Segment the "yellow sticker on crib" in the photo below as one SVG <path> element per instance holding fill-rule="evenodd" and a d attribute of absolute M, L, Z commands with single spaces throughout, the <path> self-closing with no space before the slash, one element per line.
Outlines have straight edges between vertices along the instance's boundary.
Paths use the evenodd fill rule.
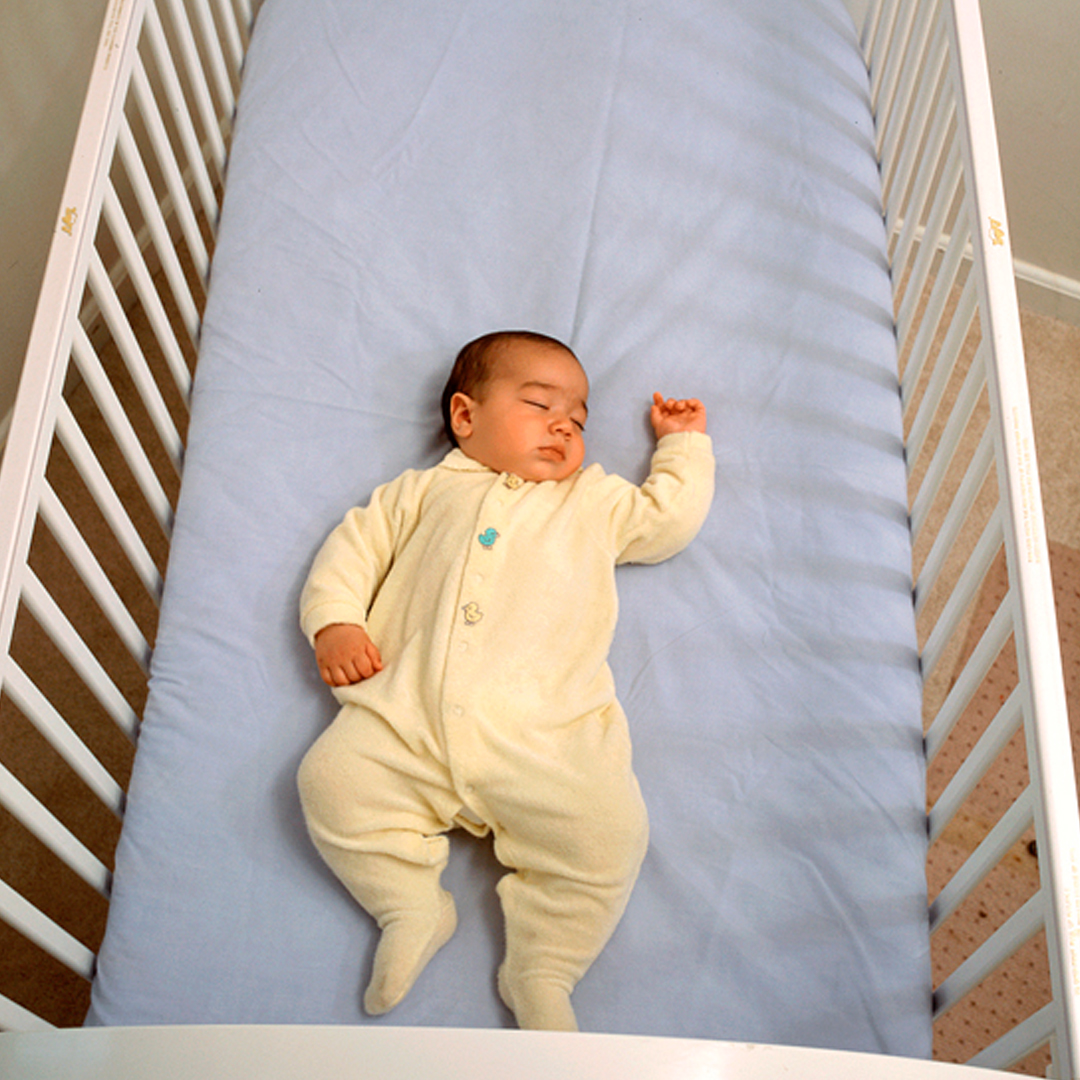
<path fill-rule="evenodd" d="M 61 230 L 69 236 L 73 236 L 73 229 L 78 217 L 78 211 L 76 207 L 66 207 L 61 219 Z"/>
<path fill-rule="evenodd" d="M 1001 222 L 993 218 L 989 218 L 989 234 L 993 245 L 998 246 L 1004 245 L 1005 239 L 1005 234 L 1003 226 Z"/>

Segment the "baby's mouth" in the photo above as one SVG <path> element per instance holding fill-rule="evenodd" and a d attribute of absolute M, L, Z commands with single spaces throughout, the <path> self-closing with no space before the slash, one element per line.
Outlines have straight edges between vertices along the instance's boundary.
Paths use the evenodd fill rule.
<path fill-rule="evenodd" d="M 565 460 L 565 451 L 559 446 L 552 445 L 550 446 L 542 446 L 539 450 L 540 455 L 554 461 L 561 461 Z"/>

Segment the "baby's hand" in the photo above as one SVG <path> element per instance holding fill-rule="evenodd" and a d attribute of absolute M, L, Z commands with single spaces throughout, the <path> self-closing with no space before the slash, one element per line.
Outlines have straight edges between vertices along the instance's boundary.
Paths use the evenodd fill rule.
<path fill-rule="evenodd" d="M 316 660 L 321 677 L 330 687 L 342 687 L 361 682 L 382 670 L 383 664 L 379 651 L 363 628 L 357 625 L 345 624 L 332 624 L 319 631 L 315 639 Z"/>
<path fill-rule="evenodd" d="M 654 394 L 650 417 L 657 440 L 667 434 L 690 431 L 706 433 L 706 409 L 698 399 L 665 400 L 659 392 Z"/>

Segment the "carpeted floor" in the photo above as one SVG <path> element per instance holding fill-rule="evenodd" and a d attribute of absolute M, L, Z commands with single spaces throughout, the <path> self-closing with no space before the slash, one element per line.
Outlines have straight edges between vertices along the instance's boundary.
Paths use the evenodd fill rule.
<path fill-rule="evenodd" d="M 1080 328 L 1024 312 L 1024 330 L 1072 728 L 1080 745 L 1080 467 Z M 70 806 L 59 817 L 108 866 L 120 827 L 108 810 L 85 808 L 78 781 L 6 697 L 0 703 L 0 761 L 49 806 Z M 4 811 L 0 810 L 0 875 L 92 949 L 100 940 L 107 908 L 105 901 L 64 867 Z M 1038 938 L 1020 952 L 1006 973 L 995 977 L 940 1022 L 935 1038 L 935 1057 L 960 1061 L 1015 1019 L 1029 1014 L 1046 999 L 1046 961 Z M 1038 856 L 1028 836 L 934 938 L 935 983 L 1023 902 L 1038 884 Z M 0 922 L 0 990 L 59 1025 L 80 1024 L 88 999 L 88 985 Z M 1014 793 L 1026 780 L 1024 747 L 1019 736 L 932 850 L 928 871 L 932 894 L 975 847 L 1006 796 Z M 973 743 L 1016 680 L 1015 671 L 1002 659 L 989 678 L 928 775 L 930 793 L 940 791 L 965 746 Z M 70 669 L 28 618 L 20 618 L 16 652 L 62 710 L 76 683 Z M 123 784 L 130 770 L 133 747 L 99 709 L 81 706 L 68 714 L 79 717 L 79 733 Z M 934 676 L 944 693 L 988 620 L 1002 591 L 1002 568 L 992 568 L 963 631 Z M 141 680 L 131 659 L 119 649 L 107 666 L 134 706 L 140 706 Z M 35 568 L 42 578 L 67 572 L 48 535 L 43 533 Z M 88 594 L 78 602 L 73 618 L 88 633 L 109 634 Z M 55 454 L 49 480 L 62 492 L 81 485 L 65 455 Z M 88 395 L 77 390 L 71 403 L 90 430 L 103 423 Z M 136 522 L 159 566 L 164 563 L 164 544 L 149 517 Z M 85 497 L 78 527 L 90 536 L 105 532 L 96 511 Z M 138 618 L 146 636 L 153 640 L 154 607 L 144 596 Z M 117 461 L 104 462 L 119 485 L 133 492 L 133 482 Z M 1045 1053 L 1023 1063 L 1022 1072 L 1044 1075 Z M 119 590 L 140 596 L 139 584 L 130 573 L 117 582 Z M 175 498 L 175 484 L 159 461 L 158 470 Z"/>

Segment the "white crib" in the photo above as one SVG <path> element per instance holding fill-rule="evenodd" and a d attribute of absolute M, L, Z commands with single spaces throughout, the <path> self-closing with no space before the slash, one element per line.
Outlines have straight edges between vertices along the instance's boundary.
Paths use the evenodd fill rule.
<path fill-rule="evenodd" d="M 901 362 L 922 665 L 926 688 L 926 754 L 932 763 L 1004 649 L 1015 649 L 1019 682 L 928 812 L 930 842 L 941 836 L 998 755 L 1023 728 L 1029 782 L 929 905 L 933 933 L 1033 828 L 1038 852 L 1040 887 L 933 991 L 934 1018 L 942 1017 L 1040 934 L 1049 963 L 1048 1003 L 974 1056 L 969 1064 L 1004 1070 L 1049 1045 L 1055 1077 L 1080 1077 L 1080 824 L 1009 240 L 977 0 L 884 0 L 873 5 L 862 34 L 876 117 Z M 249 0 L 111 0 L 63 197 L 0 477 L 0 683 L 6 709 L 30 721 L 75 778 L 80 796 L 122 818 L 125 791 L 80 735 L 81 701 L 106 714 L 133 743 L 138 727 L 139 677 L 107 671 L 96 655 L 99 633 L 84 613 L 87 592 L 145 677 L 155 620 L 146 598 L 158 601 L 183 454 L 183 430 L 236 95 L 254 14 Z M 808 1076 L 961 1076 L 962 1067 L 837 1052 L 617 1036 L 564 1037 L 471 1032 L 220 1028 L 57 1031 L 20 1001 L 26 973 L 8 973 L 0 1002 L 0 1073 L 6 1076 L 334 1075 L 342 1064 L 365 1054 L 374 1076 L 520 1075 L 771 1076 L 788 1067 Z M 0 803 L 11 820 L 3 835 L 30 834 L 102 898 L 109 898 L 111 871 L 49 807 L 48 786 L 33 792 L 19 775 L 18 759 L 0 760 Z M 43 958 L 37 980 L 48 982 L 56 962 L 85 980 L 94 974 L 95 954 L 56 917 L 36 882 L 0 879 L 0 917 Z M 79 679 L 63 707 L 45 697 L 8 644 L 25 621 L 50 640 Z M 953 686 L 934 679 L 941 658 L 956 653 L 980 586 L 1003 547 L 1009 590 Z M 58 458 L 71 461 L 107 526 L 109 554 L 93 550 L 83 535 L 84 508 L 65 507 L 49 478 Z M 71 396 L 90 391 L 126 468 L 101 459 L 72 413 Z M 53 541 L 76 571 L 42 581 L 38 552 Z M 116 582 L 101 566 L 119 555 L 131 568 Z M 126 312 L 136 297 L 149 325 L 134 329 Z M 956 582 L 946 597 L 935 587 L 942 576 Z"/>

